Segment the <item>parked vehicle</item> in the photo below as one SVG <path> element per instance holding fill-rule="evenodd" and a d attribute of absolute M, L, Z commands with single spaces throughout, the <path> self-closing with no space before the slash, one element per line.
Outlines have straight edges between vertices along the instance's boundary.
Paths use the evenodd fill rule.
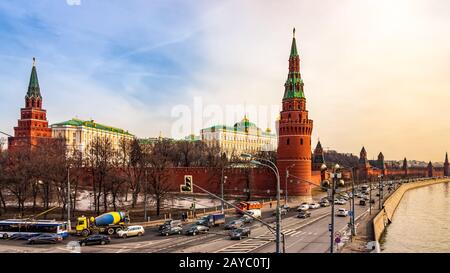
<path fill-rule="evenodd" d="M 123 212 L 109 212 L 101 215 L 97 217 L 92 217 L 89 219 L 85 216 L 78 217 L 77 222 L 76 229 L 76 233 L 85 236 L 92 234 L 99 233 L 107 233 L 108 235 L 112 235 L 117 232 L 126 228 L 129 221 L 129 217 L 127 213 Z"/>
<path fill-rule="evenodd" d="M 145 231 L 143 227 L 138 225 L 134 226 L 130 226 L 125 229 L 118 231 L 117 234 L 119 237 L 126 238 L 132 236 L 140 236 L 144 235 Z"/>
<path fill-rule="evenodd" d="M 174 227 L 169 226 L 162 230 L 161 230 L 160 234 L 166 236 L 176 234 L 181 234 L 182 232 L 182 227 L 178 226 L 172 226 Z"/>
<path fill-rule="evenodd" d="M 169 219 L 167 220 L 163 223 L 163 224 L 158 227 L 159 231 L 160 231 L 167 228 L 171 227 L 175 227 L 177 226 L 181 227 L 182 226 L 182 222 L 181 220 L 177 220 Z"/>
<path fill-rule="evenodd" d="M 309 205 L 305 203 L 306 204 L 301 204 L 297 209 L 297 211 L 305 211 L 309 209 Z"/>
<path fill-rule="evenodd" d="M 209 227 L 202 225 L 194 225 L 190 227 L 186 232 L 187 235 L 192 235 L 194 236 L 201 233 L 207 233 L 209 231 Z"/>
<path fill-rule="evenodd" d="M 55 234 L 40 234 L 42 235 L 35 236 L 31 238 L 28 239 L 28 244 L 44 244 L 51 243 L 55 244 L 58 242 L 63 240 L 62 236 Z"/>
<path fill-rule="evenodd" d="M 230 222 L 229 221 L 226 225 L 225 223 L 225 229 L 233 229 L 242 227 L 244 224 L 244 222 L 240 220 L 234 220 Z"/>
<path fill-rule="evenodd" d="M 214 226 L 218 226 L 225 223 L 225 214 L 217 213 L 219 214 L 213 214 L 207 215 L 203 217 L 196 222 L 197 225 L 202 225 L 210 227 Z"/>
<path fill-rule="evenodd" d="M 245 227 L 241 227 L 243 228 L 234 229 L 229 233 L 230 237 L 230 239 L 237 239 L 241 240 L 243 236 L 248 237 L 251 233 L 250 229 Z"/>
<path fill-rule="evenodd" d="M 315 209 L 320 208 L 321 205 L 318 203 L 312 203 L 308 206 L 312 209 Z"/>
<path fill-rule="evenodd" d="M 311 213 L 308 211 L 302 211 L 296 216 L 299 218 L 307 218 L 311 216 Z"/>
<path fill-rule="evenodd" d="M 98 245 L 98 244 L 102 245 L 109 244 L 111 240 L 109 236 L 100 234 L 95 234 L 97 235 L 91 235 L 86 238 L 79 240 L 79 242 L 80 246 L 93 245 Z"/>
<path fill-rule="evenodd" d="M 345 217 L 348 216 L 348 212 L 347 210 L 343 208 L 339 208 L 337 211 L 336 215 L 339 216 Z"/>
<path fill-rule="evenodd" d="M 330 202 L 327 200 L 323 200 L 325 201 L 321 201 L 320 204 L 321 207 L 326 207 L 330 206 Z"/>

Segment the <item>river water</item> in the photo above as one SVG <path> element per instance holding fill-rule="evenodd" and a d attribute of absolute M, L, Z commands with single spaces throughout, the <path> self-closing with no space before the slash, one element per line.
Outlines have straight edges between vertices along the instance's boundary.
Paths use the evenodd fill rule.
<path fill-rule="evenodd" d="M 382 252 L 409 253 L 450 253 L 450 183 L 443 183 L 411 190 L 406 192 L 401 201 L 394 214 L 392 223 L 388 227 L 385 235 L 381 242 L 381 248 Z"/>

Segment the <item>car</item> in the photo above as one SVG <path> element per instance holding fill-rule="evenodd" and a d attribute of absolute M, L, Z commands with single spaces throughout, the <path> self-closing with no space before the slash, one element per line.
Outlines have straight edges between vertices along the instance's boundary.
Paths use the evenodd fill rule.
<path fill-rule="evenodd" d="M 370 196 L 366 195 L 365 196 L 364 195 L 362 199 L 366 201 L 369 201 L 369 197 Z"/>
<path fill-rule="evenodd" d="M 80 246 L 92 245 L 96 245 L 98 244 L 102 245 L 109 244 L 111 240 L 109 236 L 106 235 L 96 234 L 95 235 L 91 235 L 79 241 Z"/>
<path fill-rule="evenodd" d="M 327 200 L 325 201 L 321 201 L 320 204 L 321 207 L 326 207 L 330 206 L 330 202 Z"/>
<path fill-rule="evenodd" d="M 125 238 L 132 236 L 140 236 L 144 235 L 145 231 L 143 227 L 139 225 L 134 225 L 136 226 L 130 226 L 125 229 L 119 230 L 117 233 L 118 237 Z"/>
<path fill-rule="evenodd" d="M 186 235 L 192 235 L 194 236 L 201 233 L 207 233 L 209 231 L 209 227 L 201 225 L 193 225 L 186 231 Z"/>
<path fill-rule="evenodd" d="M 348 212 L 347 210 L 343 208 L 339 208 L 337 211 L 336 215 L 339 216 L 345 217 L 348 216 Z"/>
<path fill-rule="evenodd" d="M 288 210 L 285 209 L 280 207 L 280 215 L 287 215 L 288 211 Z M 271 214 L 275 216 L 276 214 L 276 210 Z"/>
<path fill-rule="evenodd" d="M 309 205 L 306 203 L 304 203 L 300 205 L 297 209 L 297 211 L 304 211 L 309 209 Z"/>
<path fill-rule="evenodd" d="M 366 205 L 366 200 L 361 199 L 359 203 L 359 205 L 364 206 Z"/>
<path fill-rule="evenodd" d="M 376 193 L 376 196 L 379 197 L 380 195 L 380 193 Z"/>
<path fill-rule="evenodd" d="M 353 194 L 351 193 L 349 193 L 348 196 L 349 198 L 353 198 Z"/>
<path fill-rule="evenodd" d="M 180 220 L 167 219 L 163 224 L 159 226 L 159 231 L 160 231 L 168 227 L 177 226 L 182 226 L 182 221 Z"/>
<path fill-rule="evenodd" d="M 160 234 L 163 235 L 167 236 L 170 235 L 177 234 L 181 234 L 182 232 L 182 227 L 176 226 L 172 227 L 168 227 L 162 230 L 161 230 Z"/>
<path fill-rule="evenodd" d="M 318 203 L 312 203 L 308 206 L 312 209 L 315 209 L 320 208 L 321 205 Z"/>
<path fill-rule="evenodd" d="M 287 211 L 291 210 L 290 209 L 289 205 L 285 204 L 283 204 L 282 206 L 281 204 L 281 209 L 283 209 Z"/>
<path fill-rule="evenodd" d="M 8 238 L 11 240 L 27 240 L 33 237 L 39 236 L 41 234 L 37 233 L 32 234 L 28 233 L 24 233 L 26 234 L 20 233 L 14 233 Z"/>
<path fill-rule="evenodd" d="M 250 229 L 245 227 L 240 228 L 234 229 L 229 233 L 229 235 L 231 240 L 236 239 L 237 239 L 241 240 L 243 236 L 249 237 L 251 233 Z"/>
<path fill-rule="evenodd" d="M 307 218 L 311 216 L 311 212 L 307 211 L 302 211 L 296 216 L 299 218 Z"/>
<path fill-rule="evenodd" d="M 349 195 L 345 192 L 344 192 L 340 194 L 342 198 L 344 198 L 348 199 L 349 197 Z"/>
<path fill-rule="evenodd" d="M 58 242 L 63 240 L 63 239 L 60 235 L 54 234 L 40 234 L 40 235 L 29 238 L 27 243 L 30 244 L 44 244 L 51 243 L 55 244 Z"/>
<path fill-rule="evenodd" d="M 233 220 L 233 221 L 226 223 L 224 228 L 227 229 L 232 229 L 239 228 L 244 225 L 244 222 L 240 220 Z"/>
<path fill-rule="evenodd" d="M 242 221 L 244 224 L 251 223 L 255 220 L 251 217 L 246 215 L 245 215 L 238 219 L 238 220 Z"/>
<path fill-rule="evenodd" d="M 375 199 L 372 198 L 370 201 L 370 203 L 374 204 L 375 203 Z"/>
<path fill-rule="evenodd" d="M 335 199 L 335 204 L 343 205 L 346 204 L 346 201 L 342 199 Z"/>

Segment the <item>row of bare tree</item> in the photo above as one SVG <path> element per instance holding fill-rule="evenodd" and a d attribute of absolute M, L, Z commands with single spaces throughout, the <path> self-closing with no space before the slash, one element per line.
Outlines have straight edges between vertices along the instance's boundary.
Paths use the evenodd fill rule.
<path fill-rule="evenodd" d="M 124 139 L 119 142 L 118 147 L 114 147 L 110 139 L 97 137 L 93 139 L 85 149 L 83 153 L 76 149 L 67 150 L 65 139 L 53 139 L 28 148 L 18 148 L 8 151 L 0 149 L 0 201 L 3 212 L 7 210 L 7 196 L 11 196 L 20 212 L 23 216 L 26 203 L 32 202 L 32 208 L 33 214 L 39 206 L 46 209 L 56 204 L 62 208 L 62 214 L 66 211 L 69 203 L 68 196 L 68 181 L 70 181 L 70 202 L 72 211 L 76 211 L 81 188 L 90 191 L 93 202 L 93 208 L 97 214 L 110 208 L 116 210 L 122 201 L 128 201 L 128 196 L 131 196 L 131 208 L 137 207 L 139 195 L 147 200 L 150 195 L 155 202 L 156 214 L 160 214 L 161 207 L 170 190 L 168 169 L 172 167 L 210 167 L 221 169 L 231 161 L 216 146 L 210 147 L 200 141 L 177 141 L 169 139 L 159 139 L 155 141 L 129 140 Z M 234 156 L 230 159 L 235 162 L 240 160 L 239 156 Z"/>

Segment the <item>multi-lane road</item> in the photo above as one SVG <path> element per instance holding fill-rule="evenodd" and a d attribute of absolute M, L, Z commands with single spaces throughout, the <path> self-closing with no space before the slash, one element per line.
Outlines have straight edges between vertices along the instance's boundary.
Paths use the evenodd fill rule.
<path fill-rule="evenodd" d="M 136 253 L 167 253 L 171 252 L 186 253 L 249 253 L 253 252 L 262 253 L 275 252 L 274 234 L 266 227 L 257 222 L 253 222 L 250 226 L 252 235 L 241 240 L 229 240 L 228 231 L 220 227 L 211 228 L 208 233 L 194 236 L 180 235 L 160 236 L 156 228 L 148 228 L 143 236 L 124 239 L 113 237 L 109 245 L 78 247 L 73 248 L 78 237 L 71 237 L 56 245 L 26 245 L 24 241 L 0 241 L 0 252 L 74 252 L 99 253 L 103 252 L 114 253 L 125 253 L 129 252 Z M 327 227 L 331 221 L 331 207 L 323 207 L 316 209 L 310 209 L 311 217 L 306 219 L 300 219 L 296 217 L 298 213 L 295 209 L 299 204 L 291 204 L 292 208 L 287 215 L 282 215 L 282 231 L 285 235 L 285 251 L 289 253 L 299 253 L 308 252 L 321 253 L 329 251 L 330 243 L 330 233 Z M 335 216 L 335 231 L 338 232 L 346 229 L 351 217 L 341 217 Z M 263 209 L 262 217 L 264 221 L 274 224 L 273 209 Z M 365 206 L 359 206 L 359 199 L 355 198 L 355 211 L 357 217 L 368 211 L 369 203 Z M 346 205 L 335 205 L 335 209 L 344 208 L 351 210 L 349 201 Z M 376 190 L 371 196 L 376 202 L 371 206 L 378 206 L 378 201 L 375 195 Z M 227 215 L 227 221 L 235 219 L 238 215 Z M 184 226 L 186 230 L 189 225 Z"/>

